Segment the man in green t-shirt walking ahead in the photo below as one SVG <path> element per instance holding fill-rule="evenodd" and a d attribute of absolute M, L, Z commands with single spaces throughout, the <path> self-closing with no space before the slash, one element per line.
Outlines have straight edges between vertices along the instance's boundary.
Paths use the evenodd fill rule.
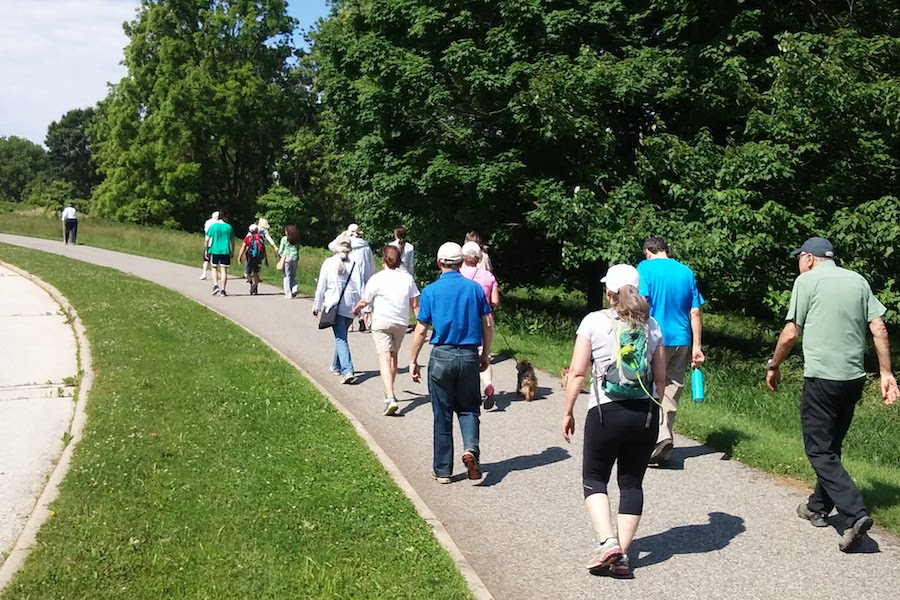
<path fill-rule="evenodd" d="M 819 528 L 827 526 L 826 518 L 835 507 L 845 526 L 838 548 L 845 552 L 855 549 L 873 523 L 860 492 L 841 463 L 841 447 L 852 420 L 855 407 L 861 398 L 865 381 L 863 358 L 867 327 L 872 334 L 879 364 L 881 393 L 885 404 L 893 404 L 900 395 L 892 370 L 888 334 L 882 316 L 887 310 L 874 296 L 866 279 L 854 272 L 835 265 L 833 245 L 823 237 L 812 237 L 791 254 L 798 256 L 800 274 L 795 281 L 784 328 L 780 335 L 772 358 L 768 362 L 766 380 L 769 390 L 776 391 L 781 380 L 779 368 L 803 331 L 804 383 L 801 399 L 801 422 L 806 454 L 817 476 L 815 488 L 807 503 L 798 505 L 797 514 Z"/>
<path fill-rule="evenodd" d="M 226 222 L 226 211 L 220 211 L 219 220 L 211 225 L 206 234 L 209 239 L 209 249 L 210 263 L 213 269 L 214 283 L 212 295 L 226 296 L 227 270 L 231 263 L 231 258 L 234 251 L 234 232 L 232 226 Z"/>

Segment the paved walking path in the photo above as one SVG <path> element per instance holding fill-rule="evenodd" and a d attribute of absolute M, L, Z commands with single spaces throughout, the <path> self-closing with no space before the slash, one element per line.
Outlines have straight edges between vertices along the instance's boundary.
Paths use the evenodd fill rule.
<path fill-rule="evenodd" d="M 73 382 L 78 370 L 76 337 L 59 305 L 41 286 L 0 265 L 0 339 L 4 348 L 0 362 L 0 556 L 9 551 L 18 537 L 63 449 L 63 434 L 68 431 L 75 407 Z"/>
<path fill-rule="evenodd" d="M 277 287 L 261 286 L 259 297 L 247 296 L 247 284 L 238 279 L 228 284 L 229 298 L 210 297 L 211 281 L 197 281 L 199 269 L 82 246 L 65 246 L 61 242 L 0 235 L 0 242 L 18 244 L 118 269 L 151 280 L 211 307 L 261 336 L 302 366 L 355 415 L 399 467 L 405 477 L 443 523 L 494 596 L 501 599 L 591 598 L 609 595 L 618 599 L 747 598 L 838 599 L 857 597 L 896 598 L 900 593 L 900 543 L 875 529 L 859 554 L 844 555 L 837 550 L 838 537 L 834 529 L 815 529 L 795 516 L 794 510 L 806 493 L 679 436 L 673 458 L 678 469 L 651 469 L 645 481 L 646 512 L 631 553 L 636 578 L 627 582 L 588 575 L 583 566 L 596 542 L 583 506 L 581 487 L 581 422 L 587 405 L 584 398 L 576 408 L 577 428 L 574 442 L 567 446 L 560 433 L 562 395 L 557 379 L 539 372 L 539 396 L 529 404 L 515 398 L 513 361 L 495 364 L 495 382 L 500 392 L 497 411 L 482 415 L 482 459 L 486 477 L 475 485 L 464 478 L 460 463 L 452 485 L 439 485 L 430 478 L 432 418 L 425 384 L 413 384 L 406 373 L 409 339 L 402 350 L 397 394 L 402 406 L 398 418 L 381 417 L 382 392 L 371 336 L 351 333 L 350 344 L 356 371 L 365 373 L 357 386 L 342 386 L 329 372 L 333 342 L 331 332 L 317 330 L 309 299 L 286 301 Z"/>

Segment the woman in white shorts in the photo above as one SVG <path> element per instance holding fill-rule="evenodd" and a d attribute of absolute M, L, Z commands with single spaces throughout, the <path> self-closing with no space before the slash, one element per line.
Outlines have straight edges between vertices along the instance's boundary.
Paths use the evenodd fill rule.
<path fill-rule="evenodd" d="M 380 371 L 385 389 L 384 415 L 393 415 L 399 407 L 394 394 L 394 387 L 398 366 L 398 353 L 409 324 L 409 308 L 418 311 L 418 298 L 420 293 L 412 277 L 408 273 L 398 270 L 401 260 L 400 250 L 396 246 L 387 245 L 382 248 L 383 269 L 371 277 L 366 285 L 362 297 L 352 310 L 356 316 L 369 304 L 373 304 L 372 335 L 376 350 L 379 356 Z"/>

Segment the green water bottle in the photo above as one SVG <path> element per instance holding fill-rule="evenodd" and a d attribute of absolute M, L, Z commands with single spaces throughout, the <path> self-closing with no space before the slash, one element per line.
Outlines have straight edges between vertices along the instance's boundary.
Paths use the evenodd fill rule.
<path fill-rule="evenodd" d="M 704 385 L 702 371 L 698 368 L 694 368 L 692 372 L 691 381 L 693 402 L 703 402 L 705 398 L 704 393 Z"/>

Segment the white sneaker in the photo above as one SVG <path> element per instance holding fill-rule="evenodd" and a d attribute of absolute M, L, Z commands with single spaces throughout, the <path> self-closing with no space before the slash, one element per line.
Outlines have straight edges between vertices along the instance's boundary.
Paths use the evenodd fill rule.
<path fill-rule="evenodd" d="M 385 398 L 384 402 L 385 406 L 384 410 L 383 415 L 387 416 L 391 416 L 395 414 L 399 408 L 399 404 L 397 402 L 395 397 L 392 396 Z"/>
<path fill-rule="evenodd" d="M 207 274 L 203 273 L 205 274 L 200 274 L 202 275 L 198 278 L 201 280 L 206 280 L 207 278 Z"/>

